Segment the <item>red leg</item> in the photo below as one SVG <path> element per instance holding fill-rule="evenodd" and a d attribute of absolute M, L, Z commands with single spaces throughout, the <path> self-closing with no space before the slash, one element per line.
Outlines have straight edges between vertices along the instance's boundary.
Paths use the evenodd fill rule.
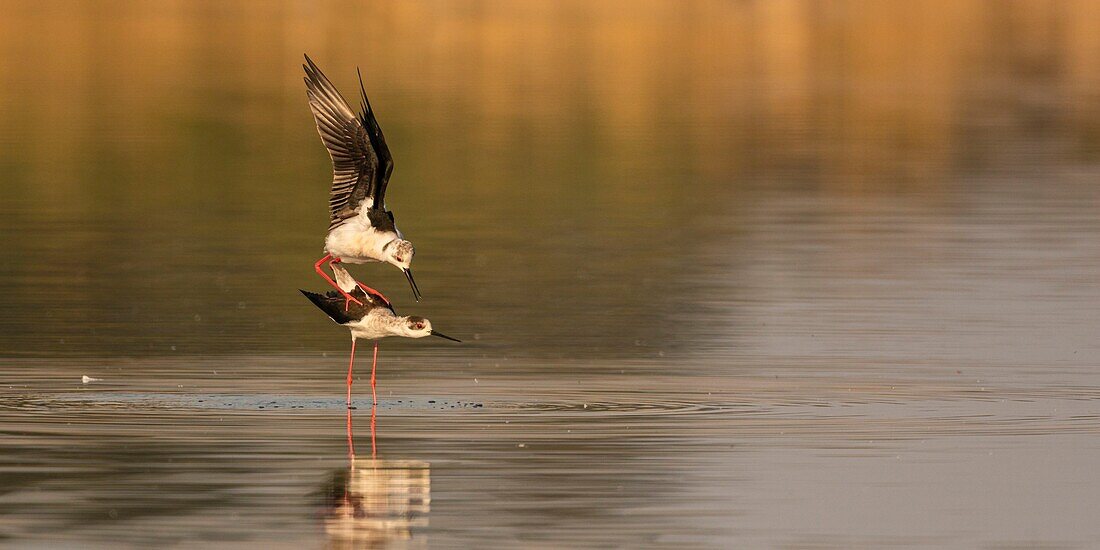
<path fill-rule="evenodd" d="M 322 266 L 327 260 L 331 263 L 338 263 L 339 259 L 332 258 L 331 254 L 326 254 L 325 256 L 316 262 L 314 267 L 316 272 L 332 286 L 337 289 L 340 293 L 344 295 L 345 299 L 349 301 L 353 301 L 360 305 L 364 305 L 359 300 L 353 297 L 338 286 L 335 281 L 322 270 Z"/>
<path fill-rule="evenodd" d="M 356 340 L 353 336 L 347 377 L 346 381 L 347 385 L 347 406 L 349 410 L 352 408 L 351 394 L 352 382 L 353 384 L 352 374 L 356 344 Z"/>
<path fill-rule="evenodd" d="M 372 365 L 371 378 L 371 382 L 373 403 L 376 405 L 377 403 L 377 399 L 375 390 L 376 382 L 376 376 L 375 378 L 377 359 L 378 347 L 378 343 L 375 341 L 374 348 Z"/>

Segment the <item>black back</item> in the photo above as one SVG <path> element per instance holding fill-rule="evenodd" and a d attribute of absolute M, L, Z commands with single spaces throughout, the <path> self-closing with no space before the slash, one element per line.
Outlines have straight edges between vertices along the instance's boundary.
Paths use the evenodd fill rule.
<path fill-rule="evenodd" d="M 395 220 L 392 211 L 387 211 L 380 209 L 372 208 L 367 211 L 367 215 L 372 227 L 380 231 L 396 233 Z"/>
<path fill-rule="evenodd" d="M 364 292 L 361 288 L 356 287 L 349 294 L 360 301 L 362 305 L 347 300 L 341 293 L 334 290 L 323 294 L 314 293 L 300 289 L 300 292 L 312 302 L 335 322 L 342 325 L 363 319 L 372 311 L 378 308 L 384 308 L 396 314 L 393 308 L 382 297 Z"/>

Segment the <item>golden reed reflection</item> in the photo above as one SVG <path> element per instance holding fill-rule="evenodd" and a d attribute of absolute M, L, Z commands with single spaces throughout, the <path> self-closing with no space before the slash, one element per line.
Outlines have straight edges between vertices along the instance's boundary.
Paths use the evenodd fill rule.
<path fill-rule="evenodd" d="M 357 457 L 354 450 L 351 409 L 347 415 L 349 467 L 334 472 L 325 487 L 325 505 L 323 524 L 330 548 L 371 548 L 388 546 L 399 541 L 403 547 L 426 547 L 426 537 L 413 529 L 428 527 L 431 497 L 429 463 L 415 460 L 384 460 L 377 457 L 376 422 L 377 405 L 371 409 L 371 457 L 365 458 Z"/>
<path fill-rule="evenodd" d="M 310 2 L 122 1 L 77 3 L 0 0 L 0 108 L 0 124 L 15 136 L 13 158 L 33 159 L 28 193 L 62 198 L 81 183 L 71 176 L 82 163 L 89 134 L 105 139 L 102 147 L 141 172 L 152 152 L 170 160 L 195 129 L 180 124 L 196 111 L 203 141 L 215 130 L 264 128 L 222 137 L 249 154 L 252 171 L 314 143 L 304 104 L 299 63 L 305 50 L 328 66 L 348 90 L 350 67 L 361 64 L 405 158 L 423 158 L 445 146 L 431 141 L 413 155 L 415 135 L 403 135 L 402 124 L 462 137 L 461 144 L 512 143 L 531 137 L 548 141 L 527 160 L 541 167 L 571 169 L 581 141 L 600 148 L 591 168 L 623 175 L 601 183 L 624 195 L 637 194 L 632 178 L 675 161 L 714 179 L 791 167 L 816 172 L 824 184 L 854 189 L 883 180 L 936 186 L 936 175 L 974 162 L 994 162 L 1015 152 L 975 144 L 975 134 L 1002 136 L 1045 131 L 1033 122 L 1038 114 L 1062 121 L 1065 135 L 1051 136 L 1073 149 L 1089 149 L 1100 117 L 1100 2 L 1089 0 L 994 2 L 975 0 L 721 1 L 717 0 L 505 1 L 363 3 L 347 0 Z M 480 174 L 486 184 L 513 185 L 510 179 Z M 147 173 L 162 177 L 163 164 Z M 453 165 L 429 168 L 454 172 Z"/>

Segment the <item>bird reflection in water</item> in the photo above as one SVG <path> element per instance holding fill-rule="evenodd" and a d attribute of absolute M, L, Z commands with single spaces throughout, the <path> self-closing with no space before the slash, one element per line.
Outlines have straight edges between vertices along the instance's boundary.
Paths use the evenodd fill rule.
<path fill-rule="evenodd" d="M 406 460 L 383 460 L 378 457 L 376 439 L 376 418 L 377 406 L 371 406 L 371 455 L 369 459 L 356 457 L 352 429 L 352 410 L 347 411 L 347 435 L 349 467 L 334 472 L 325 489 L 324 527 L 331 548 L 373 548 L 393 545 L 417 547 L 427 545 L 426 537 L 420 533 L 414 533 L 413 529 L 427 527 L 430 508 L 430 465 L 424 461 Z"/>

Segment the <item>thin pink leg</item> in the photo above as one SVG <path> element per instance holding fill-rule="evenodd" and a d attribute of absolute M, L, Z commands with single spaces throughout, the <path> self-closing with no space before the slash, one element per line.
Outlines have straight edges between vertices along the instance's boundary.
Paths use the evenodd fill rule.
<path fill-rule="evenodd" d="M 347 406 L 349 410 L 352 408 L 351 393 L 352 385 L 353 381 L 352 374 L 356 344 L 356 340 L 353 336 L 347 377 L 346 381 L 347 387 Z"/>
<path fill-rule="evenodd" d="M 373 404 L 376 405 L 377 403 L 376 390 L 375 392 L 376 382 L 376 369 L 378 349 L 378 343 L 374 342 L 374 347 L 371 376 L 371 381 Z"/>
<path fill-rule="evenodd" d="M 330 254 L 328 254 L 316 262 L 314 267 L 316 272 L 343 295 L 347 301 L 353 301 L 359 305 L 363 305 L 362 302 L 352 296 L 339 287 L 336 282 L 323 271 L 321 266 L 327 261 L 331 263 L 339 263 L 339 259 L 333 259 Z"/>

